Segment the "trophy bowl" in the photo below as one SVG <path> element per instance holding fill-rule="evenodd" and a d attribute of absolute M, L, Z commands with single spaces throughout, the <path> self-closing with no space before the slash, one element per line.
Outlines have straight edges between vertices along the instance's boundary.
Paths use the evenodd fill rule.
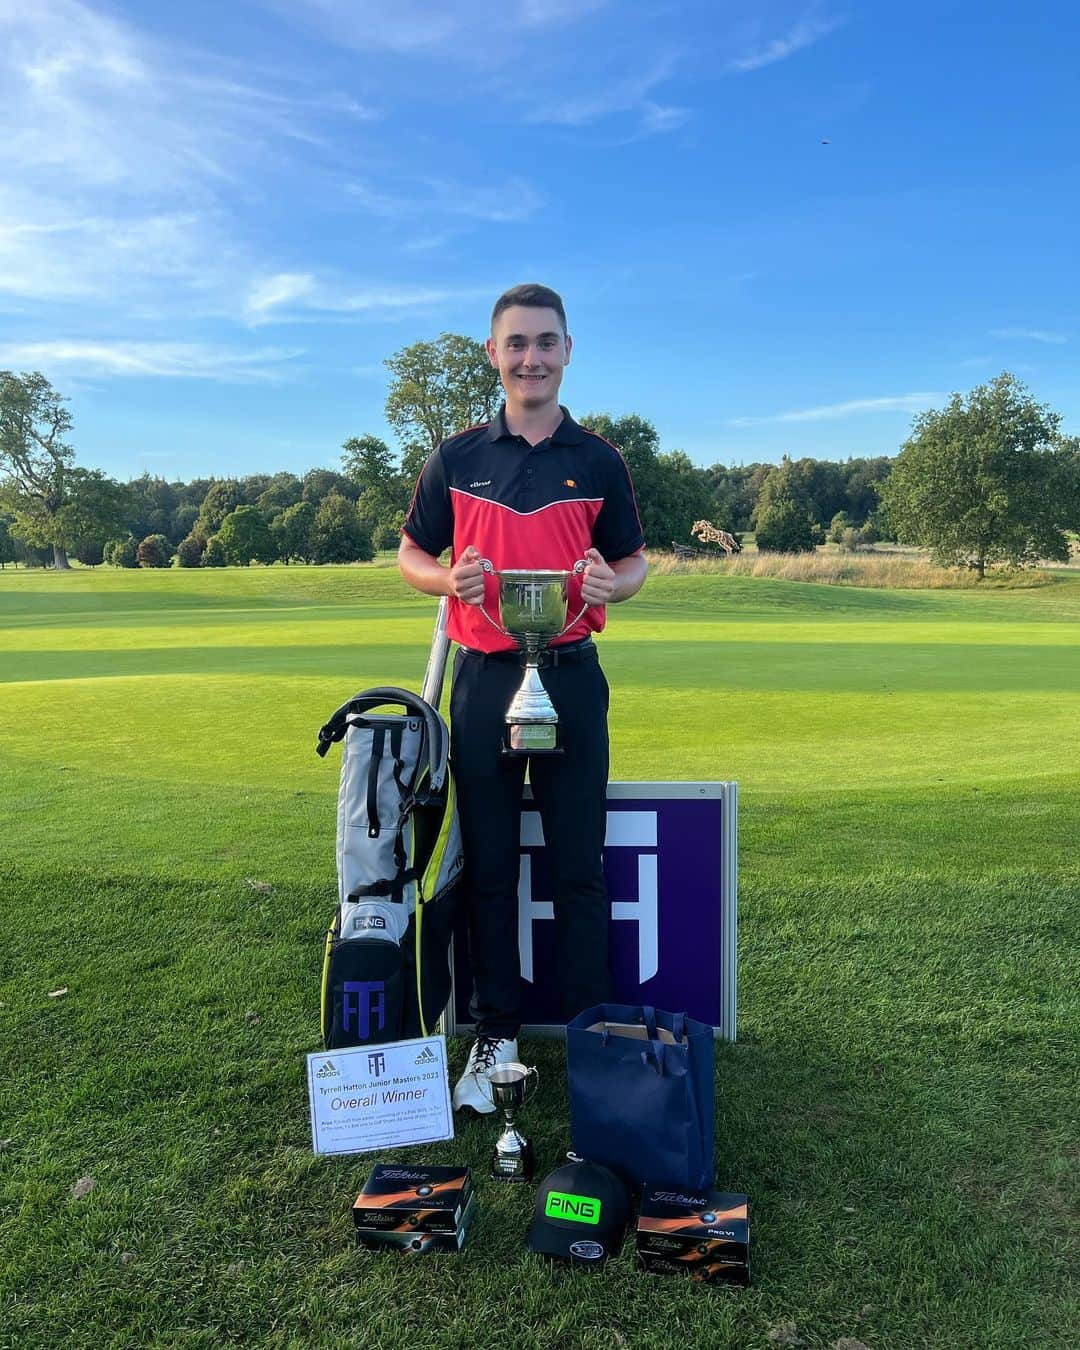
<path fill-rule="evenodd" d="M 480 1082 L 487 1082 L 486 1092 L 495 1107 L 503 1110 L 506 1122 L 505 1128 L 496 1143 L 491 1160 L 491 1179 L 515 1183 L 527 1182 L 532 1179 L 535 1165 L 533 1146 L 518 1130 L 515 1123 L 516 1114 L 535 1092 L 538 1080 L 537 1069 L 516 1062 L 494 1066 Z"/>
<path fill-rule="evenodd" d="M 549 645 L 576 625 L 589 607 L 586 603 L 571 620 L 567 621 L 567 586 L 570 576 L 582 574 L 587 564 L 584 560 L 577 561 L 571 570 L 510 569 L 497 571 L 488 559 L 480 559 L 480 567 L 498 581 L 499 622 L 481 605 L 483 615 L 502 635 L 512 638 L 521 650 L 524 675 L 505 716 L 504 753 L 516 754 L 561 753 L 558 715 L 539 675 L 539 656 Z"/>

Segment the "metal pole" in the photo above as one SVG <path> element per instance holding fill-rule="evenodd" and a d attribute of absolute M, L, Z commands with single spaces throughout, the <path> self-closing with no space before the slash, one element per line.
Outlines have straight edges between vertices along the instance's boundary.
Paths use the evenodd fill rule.
<path fill-rule="evenodd" d="M 437 711 L 441 701 L 449 644 L 446 628 L 448 607 L 448 598 L 442 597 L 439 602 L 430 652 L 422 688 L 422 696 L 427 703 Z"/>

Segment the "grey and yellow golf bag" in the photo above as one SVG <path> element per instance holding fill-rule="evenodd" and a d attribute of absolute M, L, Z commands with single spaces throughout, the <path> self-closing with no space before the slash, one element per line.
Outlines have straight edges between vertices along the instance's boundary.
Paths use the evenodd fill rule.
<path fill-rule="evenodd" d="M 327 936 L 322 985 L 322 1033 L 327 1049 L 378 1043 L 431 1034 L 448 1001 L 450 990 L 449 952 L 462 867 L 462 847 L 448 757 L 449 734 L 443 718 L 424 698 L 399 688 L 379 686 L 356 695 L 334 713 L 320 731 L 317 753 L 324 757 L 333 742 L 344 740 L 337 813 L 338 906 Z"/>

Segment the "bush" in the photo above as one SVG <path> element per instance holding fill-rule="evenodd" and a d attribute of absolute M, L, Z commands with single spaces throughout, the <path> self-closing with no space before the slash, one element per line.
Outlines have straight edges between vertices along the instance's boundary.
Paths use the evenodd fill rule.
<path fill-rule="evenodd" d="M 137 553 L 137 543 L 134 537 L 129 534 L 125 538 L 113 540 L 106 544 L 103 551 L 104 561 L 110 565 L 123 568 L 134 568 L 138 566 Z"/>
<path fill-rule="evenodd" d="M 836 541 L 845 552 L 855 552 L 863 544 L 862 531 L 849 526 L 841 531 L 840 538 Z"/>
<path fill-rule="evenodd" d="M 217 535 L 212 535 L 206 542 L 202 555 L 201 566 L 206 567 L 223 567 L 227 565 L 228 560 L 225 548 Z"/>
<path fill-rule="evenodd" d="M 759 552 L 797 553 L 814 551 L 821 537 L 821 530 L 808 511 L 789 499 L 783 499 L 760 514 L 756 531 L 756 542 Z"/>
<path fill-rule="evenodd" d="M 142 540 L 137 547 L 136 554 L 138 565 L 145 568 L 167 568 L 170 564 L 172 550 L 167 537 L 163 534 L 151 534 Z"/>
<path fill-rule="evenodd" d="M 827 536 L 829 541 L 838 544 L 842 543 L 842 537 L 845 531 L 852 526 L 852 522 L 847 512 L 842 510 L 833 515 Z"/>
<path fill-rule="evenodd" d="M 177 546 L 176 558 L 177 566 L 181 568 L 195 568 L 200 566 L 204 550 L 206 546 L 205 542 L 193 534 L 188 534 Z"/>

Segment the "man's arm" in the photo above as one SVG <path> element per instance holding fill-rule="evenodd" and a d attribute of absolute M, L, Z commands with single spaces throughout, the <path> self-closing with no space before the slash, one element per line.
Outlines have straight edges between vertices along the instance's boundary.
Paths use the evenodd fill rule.
<path fill-rule="evenodd" d="M 398 566 L 403 579 L 414 588 L 428 595 L 454 597 L 468 605 L 481 605 L 484 597 L 484 574 L 479 564 L 480 554 L 474 546 L 468 546 L 453 567 L 445 567 L 436 558 L 419 547 L 407 534 L 403 534 L 398 553 Z"/>
<path fill-rule="evenodd" d="M 636 553 L 617 560 L 614 564 L 607 564 L 597 549 L 591 548 L 584 554 L 588 565 L 583 574 L 581 598 L 589 605 L 600 605 L 616 603 L 629 599 L 641 589 L 647 575 L 647 563 L 643 554 Z"/>

